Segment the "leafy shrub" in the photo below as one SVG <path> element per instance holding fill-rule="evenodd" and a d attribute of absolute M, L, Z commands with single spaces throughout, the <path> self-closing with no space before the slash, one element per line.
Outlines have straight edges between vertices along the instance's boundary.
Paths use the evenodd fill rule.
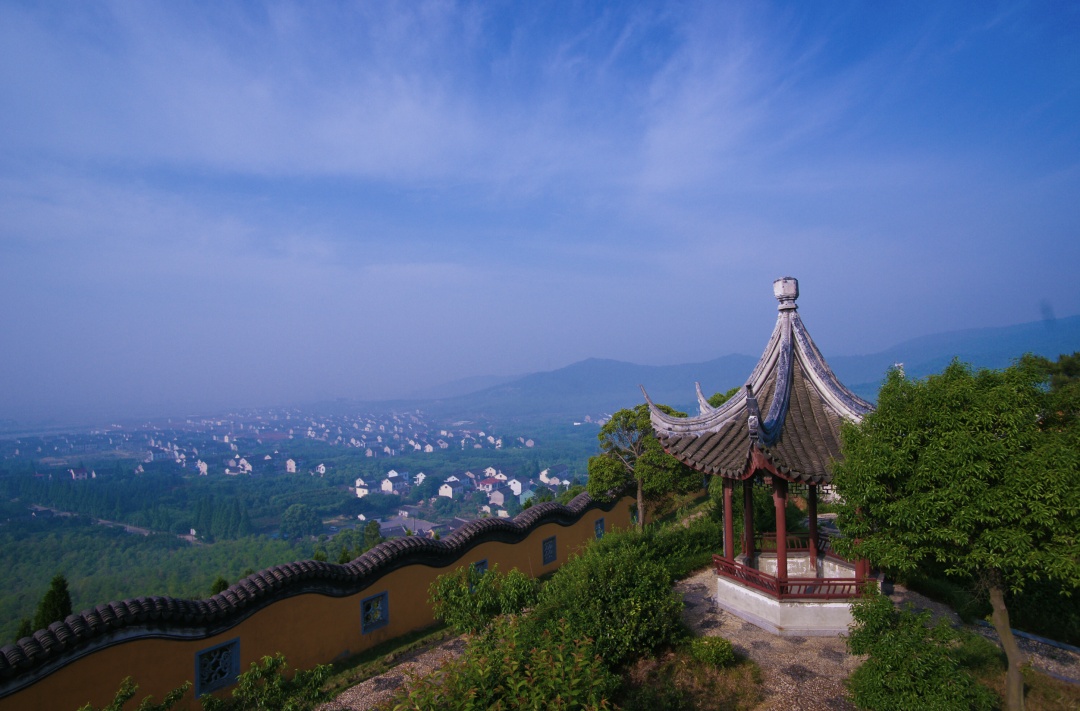
<path fill-rule="evenodd" d="M 239 675 L 237 683 L 230 698 L 222 699 L 204 695 L 200 700 L 205 711 L 309 711 L 328 699 L 328 694 L 321 689 L 331 673 L 330 665 L 320 665 L 310 670 L 298 670 L 291 678 L 287 678 L 287 665 L 284 655 L 264 656 L 260 662 L 253 662 L 249 670 Z"/>
<path fill-rule="evenodd" d="M 722 668 L 734 664 L 737 660 L 734 648 L 730 641 L 721 637 L 696 637 L 691 640 L 689 647 L 690 656 L 696 661 L 718 668 Z"/>
<path fill-rule="evenodd" d="M 582 554 L 568 560 L 542 589 L 533 615 L 536 625 L 546 629 L 563 619 L 573 639 L 594 639 L 595 649 L 609 666 L 616 667 L 636 656 L 644 655 L 677 639 L 684 633 L 680 617 L 682 602 L 672 590 L 669 570 L 654 561 L 648 547 L 638 542 L 625 545 L 592 545 Z"/>
<path fill-rule="evenodd" d="M 506 574 L 499 573 L 496 565 L 482 573 L 470 564 L 438 577 L 428 589 L 435 616 L 460 633 L 476 633 L 485 627 L 498 615 L 518 613 L 536 603 L 538 583 L 515 568 Z"/>
<path fill-rule="evenodd" d="M 909 709 L 946 709 L 979 710 L 996 708 L 1000 699 L 992 692 L 977 683 L 960 665 L 956 651 L 958 635 L 945 621 L 929 628 L 930 614 L 896 610 L 889 598 L 872 591 L 851 606 L 855 621 L 847 641 L 851 653 L 869 655 L 847 682 L 858 707 L 877 711 L 905 711 Z"/>
<path fill-rule="evenodd" d="M 170 711 L 182 698 L 191 686 L 190 681 L 185 683 L 168 693 L 160 704 L 155 704 L 151 696 L 144 697 L 134 711 Z M 121 681 L 120 687 L 111 703 L 103 707 L 100 711 L 121 711 L 126 703 L 135 696 L 139 686 L 133 681 L 132 677 L 128 676 Z M 82 706 L 78 711 L 98 711 L 91 703 Z"/>
<path fill-rule="evenodd" d="M 631 530 L 613 532 L 591 544 L 590 550 L 607 551 L 627 547 L 639 549 L 642 556 L 654 564 L 667 569 L 671 580 L 683 577 L 693 571 L 709 565 L 712 555 L 718 551 L 722 545 L 723 526 L 720 522 L 708 517 L 700 517 L 685 525 L 676 522 L 663 525 L 651 525 L 643 531 Z"/>
<path fill-rule="evenodd" d="M 609 708 L 608 697 L 618 685 L 618 678 L 608 670 L 588 638 L 575 638 L 564 621 L 538 634 L 519 617 L 511 615 L 497 618 L 488 630 L 470 639 L 462 656 L 429 676 L 416 680 L 394 698 L 394 711 L 450 711 L 480 709 L 558 709 L 566 711 Z"/>

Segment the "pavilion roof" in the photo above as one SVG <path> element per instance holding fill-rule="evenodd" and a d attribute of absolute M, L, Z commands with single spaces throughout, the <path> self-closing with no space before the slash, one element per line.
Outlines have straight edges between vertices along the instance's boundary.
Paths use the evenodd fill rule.
<path fill-rule="evenodd" d="M 840 457 L 840 429 L 844 420 L 857 422 L 874 408 L 838 381 L 812 340 L 797 312 L 798 282 L 786 276 L 774 282 L 774 293 L 779 302 L 776 326 L 762 356 L 741 390 L 718 408 L 711 407 L 697 385 L 700 415 L 682 418 L 665 414 L 649 400 L 653 428 L 666 451 L 698 472 L 743 480 L 758 471 L 773 472 L 790 481 L 818 484 L 831 482 L 832 462 Z"/>

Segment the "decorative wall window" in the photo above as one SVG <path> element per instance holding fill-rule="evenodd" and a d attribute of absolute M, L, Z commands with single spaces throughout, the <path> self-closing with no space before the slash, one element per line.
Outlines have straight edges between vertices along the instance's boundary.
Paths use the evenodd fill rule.
<path fill-rule="evenodd" d="M 556 559 L 556 537 L 553 536 L 542 541 L 543 564 L 547 565 L 554 562 Z"/>
<path fill-rule="evenodd" d="M 472 564 L 474 569 L 478 573 L 476 574 L 482 575 L 486 573 L 488 569 L 488 563 L 487 559 L 483 559 Z"/>
<path fill-rule="evenodd" d="M 389 621 L 388 592 L 385 591 L 369 597 L 361 601 L 361 613 L 362 633 L 365 634 L 387 625 Z"/>
<path fill-rule="evenodd" d="M 597 519 L 594 525 L 595 538 L 599 539 L 603 538 L 605 531 L 605 521 L 603 517 Z"/>
<path fill-rule="evenodd" d="M 232 684 L 236 682 L 240 671 L 240 640 L 237 638 L 196 653 L 196 696 L 201 696 Z"/>

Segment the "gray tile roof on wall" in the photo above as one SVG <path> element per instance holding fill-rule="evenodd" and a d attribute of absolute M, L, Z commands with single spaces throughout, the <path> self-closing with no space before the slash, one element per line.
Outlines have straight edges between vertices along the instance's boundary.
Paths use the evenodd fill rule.
<path fill-rule="evenodd" d="M 121 642 L 138 637 L 200 639 L 219 634 L 273 603 L 299 594 L 314 593 L 336 597 L 351 596 L 374 584 L 387 573 L 411 564 L 448 568 L 476 546 L 487 542 L 520 543 L 541 525 L 552 523 L 570 527 L 591 510 L 611 511 L 618 497 L 604 503 L 583 492 L 565 506 L 554 502 L 537 504 L 512 519 L 486 518 L 471 521 L 439 541 L 416 535 L 385 541 L 346 564 L 305 560 L 271 567 L 252 574 L 211 598 L 196 600 L 157 596 L 142 597 L 103 604 L 70 616 L 0 649 L 0 697 L 9 695 L 84 655 Z"/>

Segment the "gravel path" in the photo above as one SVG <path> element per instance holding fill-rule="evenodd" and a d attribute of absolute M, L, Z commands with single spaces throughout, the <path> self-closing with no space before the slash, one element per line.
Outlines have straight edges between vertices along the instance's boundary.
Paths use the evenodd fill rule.
<path fill-rule="evenodd" d="M 777 637 L 717 607 L 715 603 L 716 575 L 711 568 L 700 571 L 676 584 L 685 601 L 684 620 L 696 634 L 704 636 L 721 636 L 731 641 L 738 652 L 747 656 L 761 668 L 764 699 L 756 708 L 765 711 L 841 711 L 854 710 L 855 706 L 848 698 L 843 682 L 863 659 L 848 654 L 843 639 L 836 637 Z"/>
<path fill-rule="evenodd" d="M 715 603 L 716 581 L 714 572 L 709 567 L 677 583 L 675 588 L 684 598 L 684 621 L 699 636 L 723 636 L 761 668 L 764 699 L 756 708 L 761 711 L 854 711 L 855 707 L 848 697 L 844 682 L 864 658 L 848 654 L 844 640 L 839 637 L 777 637 L 720 609 Z M 385 674 L 367 680 L 345 691 L 334 700 L 320 707 L 320 711 L 367 711 L 390 698 L 407 680 L 410 674 L 427 674 L 463 652 L 464 641 L 459 637 L 447 641 L 404 662 Z M 1019 637 L 1018 642 L 1035 668 L 1061 678 L 1080 683 L 1080 654 Z M 911 604 L 917 611 L 930 610 L 935 618 L 944 617 L 957 626 L 961 625 L 958 616 L 946 606 L 895 584 L 889 596 L 896 604 Z M 966 626 L 996 643 L 998 637 L 992 628 Z"/>
<path fill-rule="evenodd" d="M 425 675 L 437 669 L 450 660 L 461 655 L 465 645 L 464 640 L 460 637 L 455 637 L 396 666 L 391 670 L 381 675 L 369 679 L 348 689 L 333 700 L 319 707 L 319 711 L 367 711 L 392 698 L 396 691 L 405 684 L 410 675 Z"/>

